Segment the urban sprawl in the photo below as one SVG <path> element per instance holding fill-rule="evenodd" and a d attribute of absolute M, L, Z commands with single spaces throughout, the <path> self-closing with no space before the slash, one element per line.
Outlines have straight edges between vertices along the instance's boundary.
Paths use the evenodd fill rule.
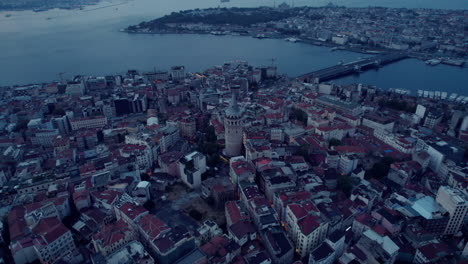
<path fill-rule="evenodd" d="M 302 42 L 318 45 L 329 45 L 336 49 L 345 49 L 367 53 L 374 53 L 394 51 L 404 51 L 413 57 L 425 60 L 430 65 L 445 63 L 449 65 L 462 66 L 465 62 L 468 53 L 467 24 L 467 10 L 412 9 L 375 7 L 361 8 L 351 8 L 339 7 L 331 5 L 326 7 L 299 7 L 291 8 L 284 3 L 276 8 L 267 7 L 251 8 L 221 8 L 199 9 L 178 12 L 150 21 L 128 27 L 124 31 L 131 33 L 149 33 L 153 34 L 176 33 L 185 33 L 251 36 L 257 38 L 283 38 L 292 42 Z"/>
<path fill-rule="evenodd" d="M 468 112 L 463 102 L 410 96 L 360 84 L 341 86 L 330 83 L 307 83 L 278 74 L 275 66 L 253 67 L 242 61 L 234 61 L 197 73 L 188 73 L 183 66 L 176 66 L 166 71 L 142 72 L 131 70 L 125 74 L 99 77 L 77 76 L 72 79 L 38 85 L 6 87 L 1 90 L 0 193 L 3 261 L 21 264 L 36 261 L 43 263 L 178 263 L 314 264 L 389 263 L 461 263 L 468 255 L 467 225 L 468 213 Z"/>

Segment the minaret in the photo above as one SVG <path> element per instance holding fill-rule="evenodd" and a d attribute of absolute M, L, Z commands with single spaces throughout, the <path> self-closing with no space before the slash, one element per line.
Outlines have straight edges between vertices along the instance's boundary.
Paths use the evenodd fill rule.
<path fill-rule="evenodd" d="M 242 112 L 237 102 L 237 98 L 239 91 L 239 86 L 231 86 L 231 90 L 232 96 L 230 104 L 228 108 L 226 109 L 224 122 L 225 128 L 225 153 L 228 157 L 232 157 L 241 155 L 243 132 L 242 116 Z"/>

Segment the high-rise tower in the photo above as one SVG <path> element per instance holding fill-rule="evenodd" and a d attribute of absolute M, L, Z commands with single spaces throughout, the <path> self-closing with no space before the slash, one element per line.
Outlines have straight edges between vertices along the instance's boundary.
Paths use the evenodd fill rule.
<path fill-rule="evenodd" d="M 242 111 L 237 103 L 237 99 L 239 91 L 239 86 L 231 86 L 231 90 L 232 96 L 230 104 L 228 108 L 226 109 L 224 122 L 225 128 L 225 154 L 230 157 L 238 156 L 241 155 L 242 144 L 243 132 L 242 115 Z"/>
<path fill-rule="evenodd" d="M 465 220 L 468 213 L 468 197 L 461 191 L 457 189 L 446 186 L 441 186 L 438 190 L 436 200 L 449 214 L 449 221 L 447 224 L 444 234 L 448 235 L 455 234 L 460 231 L 465 223 Z"/>

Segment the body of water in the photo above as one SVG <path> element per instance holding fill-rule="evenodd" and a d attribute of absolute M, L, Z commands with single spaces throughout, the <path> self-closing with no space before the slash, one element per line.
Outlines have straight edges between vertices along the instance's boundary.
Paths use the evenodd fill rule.
<path fill-rule="evenodd" d="M 65 78 L 80 74 L 93 75 L 100 75 L 124 72 L 129 69 L 149 70 L 156 69 L 167 69 L 173 65 L 185 65 L 189 71 L 197 71 L 232 60 L 243 59 L 256 66 L 269 65 L 274 58 L 280 72 L 295 76 L 335 64 L 342 60 L 346 62 L 354 60 L 365 55 L 342 51 L 331 52 L 329 48 L 312 46 L 299 43 L 291 43 L 281 40 L 264 39 L 260 40 L 246 37 L 197 35 L 130 35 L 118 31 L 129 25 L 152 19 L 178 10 L 222 6 L 240 6 L 249 7 L 278 4 L 284 1 L 262 0 L 232 0 L 228 3 L 221 3 L 217 0 L 136 0 L 124 1 L 113 0 L 101 2 L 99 5 L 87 7 L 83 10 L 53 10 L 37 13 L 31 11 L 11 12 L 0 12 L 0 85 L 24 84 L 50 81 L 59 79 L 59 73 L 64 73 Z M 436 90 L 468 94 L 468 69 L 439 65 L 434 67 L 426 66 L 423 62 L 415 60 L 406 60 L 382 68 L 377 71 L 371 71 L 334 81 L 340 83 L 358 82 L 376 85 L 383 88 L 402 88 L 416 90 Z M 341 5 L 354 6 L 365 6 L 374 5 L 396 7 L 402 6 L 407 7 L 444 8 L 468 8 L 468 2 L 464 0 L 429 1 L 425 0 L 388 1 L 384 0 L 342 0 L 330 2 Z M 288 0 L 287 3 L 297 5 L 323 5 L 331 1 L 311 0 Z"/>

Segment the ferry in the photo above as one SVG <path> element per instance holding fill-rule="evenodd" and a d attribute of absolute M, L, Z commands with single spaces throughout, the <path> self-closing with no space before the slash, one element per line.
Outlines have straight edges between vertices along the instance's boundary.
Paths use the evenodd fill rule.
<path fill-rule="evenodd" d="M 218 31 L 211 31 L 210 34 L 213 35 L 218 36 L 225 35 L 224 32 Z"/>
<path fill-rule="evenodd" d="M 285 40 L 289 42 L 293 42 L 294 43 L 299 41 L 299 39 L 290 37 L 291 38 L 286 38 Z"/>
<path fill-rule="evenodd" d="M 426 63 L 428 65 L 434 66 L 440 64 L 441 62 L 441 60 L 435 59 L 430 59 L 432 60 L 427 60 Z"/>
<path fill-rule="evenodd" d="M 417 92 L 419 97 L 422 97 L 423 93 L 423 90 L 418 90 Z"/>
<path fill-rule="evenodd" d="M 450 101 L 453 101 L 457 98 L 458 94 L 456 93 L 452 93 L 449 98 Z"/>
<path fill-rule="evenodd" d="M 458 66 L 460 67 L 464 65 L 465 61 L 456 59 L 446 59 L 448 60 L 443 60 L 442 63 L 448 65 L 454 66 Z"/>
<path fill-rule="evenodd" d="M 379 51 L 371 50 L 366 50 L 366 53 L 371 54 L 380 54 L 383 52 Z"/>
<path fill-rule="evenodd" d="M 448 96 L 447 92 L 442 92 L 441 95 L 441 99 L 443 100 L 447 99 L 447 94 Z"/>

